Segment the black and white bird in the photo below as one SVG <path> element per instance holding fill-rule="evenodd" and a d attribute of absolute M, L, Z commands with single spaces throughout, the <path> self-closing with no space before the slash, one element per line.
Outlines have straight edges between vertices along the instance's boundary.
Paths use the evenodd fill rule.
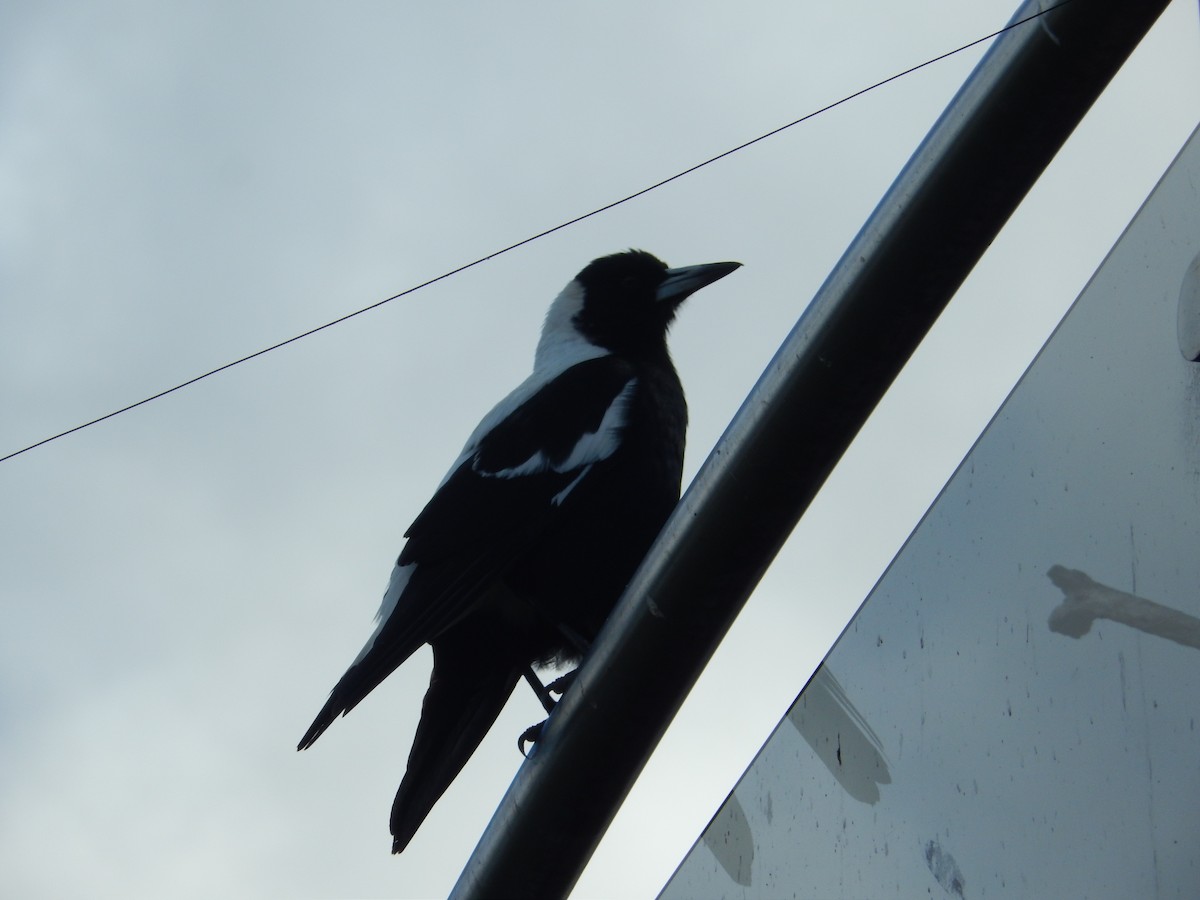
<path fill-rule="evenodd" d="M 429 503 L 411 524 L 379 609 L 375 631 L 336 686 L 297 748 L 309 748 L 338 716 L 347 713 L 426 642 L 432 646 L 434 666 L 414 742 L 390 817 L 394 853 L 400 852 L 473 753 L 523 675 L 540 688 L 531 666 L 562 665 L 579 661 L 679 499 L 687 419 L 684 393 L 666 347 L 666 333 L 681 303 L 692 293 L 734 271 L 740 263 L 726 262 L 672 269 L 645 251 L 632 250 L 594 260 L 567 285 L 550 306 L 536 350 L 533 374 L 484 417 Z M 544 688 L 538 694 L 550 708 Z"/>

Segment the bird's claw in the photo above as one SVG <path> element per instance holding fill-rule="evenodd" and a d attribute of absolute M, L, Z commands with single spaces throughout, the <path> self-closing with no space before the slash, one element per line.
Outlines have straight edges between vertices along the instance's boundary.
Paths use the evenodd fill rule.
<path fill-rule="evenodd" d="M 546 691 L 557 694 L 561 697 L 575 680 L 577 670 L 573 670 L 553 680 L 553 681 L 546 685 Z"/>
<path fill-rule="evenodd" d="M 525 749 L 526 743 L 536 744 L 540 740 L 545 724 L 545 720 L 527 728 L 518 738 L 518 748 L 523 757 L 528 758 L 528 754 Z"/>

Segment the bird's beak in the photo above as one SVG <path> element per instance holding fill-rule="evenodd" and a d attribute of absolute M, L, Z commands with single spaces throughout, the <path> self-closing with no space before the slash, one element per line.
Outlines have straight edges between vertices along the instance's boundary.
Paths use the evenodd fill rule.
<path fill-rule="evenodd" d="M 741 266 L 739 262 L 721 262 L 715 263 L 668 269 L 666 278 L 659 286 L 656 293 L 656 300 L 676 306 L 693 293 L 702 288 L 722 278 Z"/>

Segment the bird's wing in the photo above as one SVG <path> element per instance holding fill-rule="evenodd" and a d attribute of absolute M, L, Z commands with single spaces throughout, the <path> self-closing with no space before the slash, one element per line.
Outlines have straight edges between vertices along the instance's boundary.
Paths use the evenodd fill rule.
<path fill-rule="evenodd" d="M 436 493 L 410 527 L 381 608 L 376 632 L 340 681 L 301 742 L 301 749 L 311 744 L 337 716 L 351 709 L 424 643 L 430 642 L 468 614 L 497 576 L 534 545 L 569 501 L 574 488 L 618 449 L 637 383 L 631 364 L 611 355 L 578 363 L 534 390 L 519 389 L 492 414 L 496 423 L 473 438 Z"/>

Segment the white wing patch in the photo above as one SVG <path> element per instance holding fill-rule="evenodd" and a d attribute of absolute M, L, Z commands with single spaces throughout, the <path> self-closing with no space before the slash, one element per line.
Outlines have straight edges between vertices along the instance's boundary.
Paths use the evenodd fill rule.
<path fill-rule="evenodd" d="M 479 469 L 476 461 L 472 463 L 473 469 L 483 475 L 490 477 L 511 478 L 551 471 L 563 473 L 591 465 L 611 456 L 620 445 L 621 432 L 628 418 L 628 408 L 637 384 L 637 378 L 631 378 L 610 404 L 596 430 L 582 435 L 565 459 L 556 464 L 547 458 L 544 452 L 539 450 L 519 465 L 491 472 Z M 578 482 L 578 477 L 554 499 L 558 504 Z"/>
<path fill-rule="evenodd" d="M 407 586 L 416 567 L 415 562 L 404 566 L 396 565 L 393 569 L 378 612 L 375 618 L 376 628 L 358 655 L 350 665 L 357 665 L 371 650 L 384 626 L 394 611 L 400 598 Z"/>

